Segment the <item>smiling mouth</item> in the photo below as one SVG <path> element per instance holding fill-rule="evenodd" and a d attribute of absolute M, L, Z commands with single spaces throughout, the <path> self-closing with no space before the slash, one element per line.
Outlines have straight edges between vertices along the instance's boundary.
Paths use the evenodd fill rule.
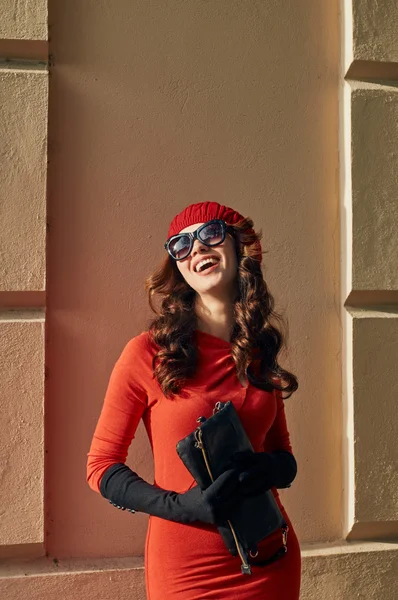
<path fill-rule="evenodd" d="M 195 274 L 202 276 L 206 275 L 212 272 L 219 266 L 220 262 L 221 261 L 217 261 L 216 263 L 205 267 L 204 269 L 199 271 L 195 271 Z"/>
<path fill-rule="evenodd" d="M 194 272 L 199 273 L 209 269 L 216 264 L 220 262 L 219 258 L 215 256 L 209 256 L 207 257 L 202 259 L 197 262 L 194 268 Z"/>

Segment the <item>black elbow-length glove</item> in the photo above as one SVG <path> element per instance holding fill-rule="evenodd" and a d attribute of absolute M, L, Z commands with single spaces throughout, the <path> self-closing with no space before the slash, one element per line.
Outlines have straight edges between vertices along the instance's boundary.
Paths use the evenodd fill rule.
<path fill-rule="evenodd" d="M 233 455 L 230 464 L 231 469 L 236 468 L 239 472 L 238 480 L 241 486 L 241 492 L 245 495 L 251 495 L 268 490 L 272 487 L 281 488 L 285 488 L 290 487 L 297 474 L 297 463 L 294 456 L 286 450 L 278 450 L 269 453 L 265 452 L 254 452 L 250 451 L 238 452 Z"/>
<path fill-rule="evenodd" d="M 239 485 L 238 480 L 240 471 L 233 469 L 228 470 L 221 474 L 205 491 L 197 485 L 183 493 L 169 491 L 144 481 L 140 476 L 123 463 L 114 463 L 104 473 L 100 482 L 100 493 L 114 505 L 123 510 L 127 509 L 131 512 L 137 511 L 185 524 L 200 521 L 216 525 L 226 521 L 229 517 L 234 507 L 242 498 L 238 490 Z"/>

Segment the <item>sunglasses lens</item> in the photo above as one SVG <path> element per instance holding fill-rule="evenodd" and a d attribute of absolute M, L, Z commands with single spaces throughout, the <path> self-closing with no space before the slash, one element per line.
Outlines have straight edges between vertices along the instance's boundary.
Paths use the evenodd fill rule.
<path fill-rule="evenodd" d="M 220 244 L 223 238 L 223 228 L 221 223 L 216 222 L 208 225 L 201 230 L 199 234 L 200 239 L 206 244 L 210 246 Z"/>
<path fill-rule="evenodd" d="M 190 248 L 190 240 L 189 236 L 182 235 L 170 241 L 169 250 L 174 258 L 178 259 L 182 259 L 188 255 Z"/>

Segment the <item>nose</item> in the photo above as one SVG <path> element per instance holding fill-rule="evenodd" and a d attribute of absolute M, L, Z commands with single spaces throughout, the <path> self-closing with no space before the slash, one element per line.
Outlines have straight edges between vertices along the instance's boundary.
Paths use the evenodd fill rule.
<path fill-rule="evenodd" d="M 204 243 L 197 239 L 195 239 L 194 242 L 191 254 L 193 258 L 197 253 L 199 253 L 203 252 L 203 250 L 207 251 L 208 249 L 208 245 L 207 247 Z"/>

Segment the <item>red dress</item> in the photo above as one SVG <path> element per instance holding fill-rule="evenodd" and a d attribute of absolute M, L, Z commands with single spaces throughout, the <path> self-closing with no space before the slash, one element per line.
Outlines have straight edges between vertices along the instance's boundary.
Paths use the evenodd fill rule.
<path fill-rule="evenodd" d="M 217 400 L 232 401 L 256 452 L 283 449 L 292 451 L 286 423 L 283 400 L 279 392 L 265 392 L 250 384 L 244 388 L 239 381 L 230 350 L 230 343 L 212 335 L 198 330 L 194 333 L 198 351 L 198 365 L 196 374 L 172 400 L 165 397 L 152 373 L 152 358 L 158 349 L 150 342 L 148 332 L 144 332 L 129 341 L 114 367 L 88 455 L 87 482 L 98 493 L 101 476 L 111 464 L 126 461 L 128 449 L 142 417 L 150 441 L 154 460 L 154 483 L 162 488 L 182 493 L 197 484 L 176 453 L 176 443 L 195 429 L 197 416 L 209 417 Z M 288 551 L 281 559 L 267 566 L 253 566 L 251 575 L 242 575 L 240 568 L 240 559 L 230 554 L 215 526 L 199 522 L 195 524 L 182 524 L 149 515 L 145 549 L 145 571 L 147 600 L 298 600 L 301 575 L 301 559 L 299 543 L 291 522 L 280 500 L 277 489 L 271 488 L 289 526 L 287 543 Z M 258 560 L 272 555 L 282 545 L 281 532 L 277 531 L 260 544 Z"/>

